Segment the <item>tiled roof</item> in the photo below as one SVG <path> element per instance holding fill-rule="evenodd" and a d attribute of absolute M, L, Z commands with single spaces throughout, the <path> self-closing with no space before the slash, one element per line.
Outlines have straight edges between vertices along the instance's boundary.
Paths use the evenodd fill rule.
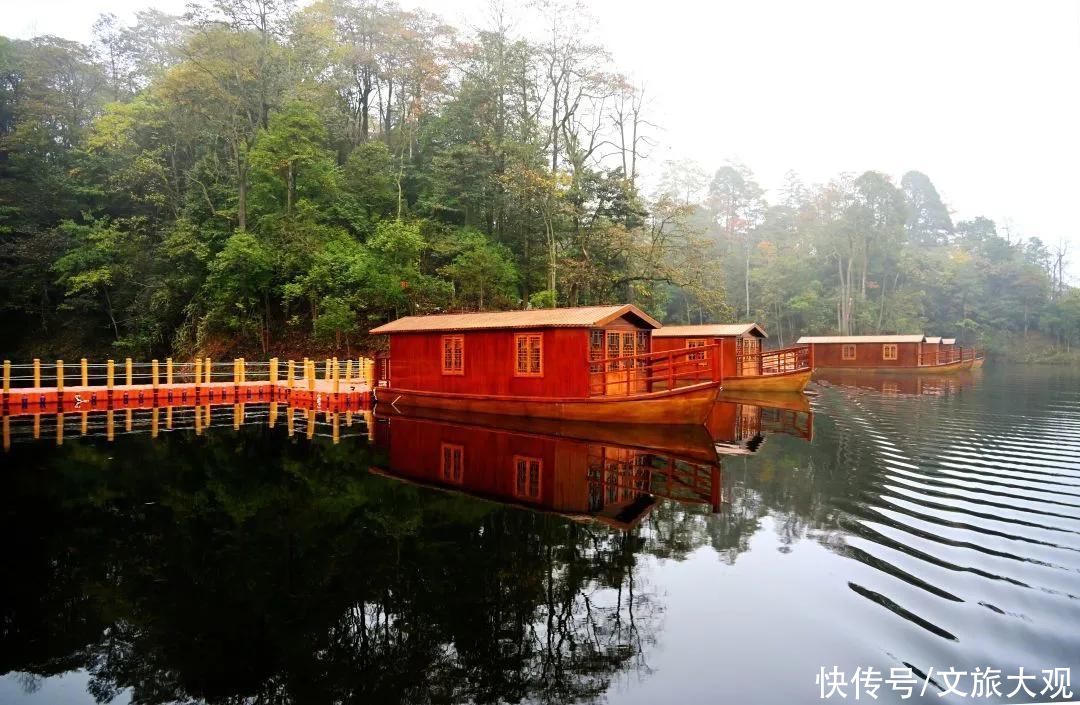
<path fill-rule="evenodd" d="M 712 324 L 665 326 L 653 332 L 653 337 L 691 337 L 695 336 L 710 337 L 717 337 L 740 336 L 752 331 L 760 337 L 767 337 L 765 330 L 755 323 L 740 323 L 738 324 Z"/>
<path fill-rule="evenodd" d="M 912 335 L 874 335 L 852 336 L 803 336 L 796 342 L 800 344 L 860 343 L 915 343 L 922 342 L 924 337 L 921 333 Z"/>
<path fill-rule="evenodd" d="M 661 324 L 632 304 L 619 305 L 526 310 L 516 311 L 448 314 L 404 317 L 372 329 L 370 333 L 379 334 L 475 330 L 484 329 L 511 329 L 602 326 L 625 315 L 631 315 L 637 318 L 648 328 L 659 328 Z"/>

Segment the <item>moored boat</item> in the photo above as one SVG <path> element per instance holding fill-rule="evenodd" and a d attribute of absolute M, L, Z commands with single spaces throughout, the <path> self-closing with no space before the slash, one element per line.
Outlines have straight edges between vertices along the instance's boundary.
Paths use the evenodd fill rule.
<path fill-rule="evenodd" d="M 762 342 L 767 336 L 765 330 L 756 323 L 714 324 L 666 326 L 652 332 L 654 350 L 669 350 L 717 345 L 724 390 L 772 392 L 801 392 L 810 380 L 814 364 L 809 347 L 797 346 L 763 351 Z"/>
<path fill-rule="evenodd" d="M 913 372 L 927 374 L 952 373 L 971 368 L 975 360 L 975 349 L 945 344 L 949 339 L 913 334 L 907 335 L 827 336 L 803 336 L 798 342 L 809 346 L 818 370 L 871 370 L 879 372 L 908 373 Z"/>
<path fill-rule="evenodd" d="M 375 392 L 377 401 L 399 407 L 425 407 L 475 413 L 586 421 L 675 425 L 704 423 L 723 379 L 715 346 L 653 351 L 650 333 L 661 325 L 634 305 L 622 305 L 485 313 L 449 314 L 405 317 L 371 330 L 390 337 L 390 356 L 381 360 Z"/>

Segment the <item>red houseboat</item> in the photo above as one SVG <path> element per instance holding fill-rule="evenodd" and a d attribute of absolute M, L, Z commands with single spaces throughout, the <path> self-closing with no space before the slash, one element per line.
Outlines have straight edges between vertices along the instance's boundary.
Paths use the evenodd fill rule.
<path fill-rule="evenodd" d="M 931 338 L 928 345 L 926 336 L 919 334 L 905 335 L 821 336 L 804 336 L 797 342 L 809 346 L 818 369 L 856 369 L 901 372 L 953 372 L 971 367 L 974 359 L 974 352 L 960 347 L 953 350 L 943 350 L 940 344 L 941 338 Z"/>
<path fill-rule="evenodd" d="M 667 424 L 703 424 L 718 392 L 722 377 L 715 345 L 683 350 L 652 351 L 651 332 L 661 325 L 635 306 L 623 305 L 485 313 L 449 314 L 405 317 L 373 329 L 372 333 L 390 336 L 390 356 L 379 361 L 376 400 L 397 406 L 430 407 L 479 413 L 589 421 Z"/>
<path fill-rule="evenodd" d="M 755 323 L 666 326 L 652 332 L 653 349 L 657 351 L 699 347 L 709 345 L 717 345 L 721 359 L 720 363 L 725 392 L 744 390 L 779 392 L 801 392 L 809 381 L 813 370 L 813 363 L 809 348 L 801 346 L 762 351 L 762 341 L 768 336 L 763 328 Z"/>
<path fill-rule="evenodd" d="M 557 513 L 573 519 L 597 521 L 621 529 L 631 528 L 647 516 L 659 498 L 709 506 L 716 512 L 721 508 L 723 486 L 721 469 L 714 452 L 712 462 L 700 462 L 624 443 L 573 438 L 467 423 L 440 421 L 408 415 L 379 416 L 375 430 L 375 446 L 387 452 L 387 467 L 371 469 L 384 476 L 539 511 Z"/>

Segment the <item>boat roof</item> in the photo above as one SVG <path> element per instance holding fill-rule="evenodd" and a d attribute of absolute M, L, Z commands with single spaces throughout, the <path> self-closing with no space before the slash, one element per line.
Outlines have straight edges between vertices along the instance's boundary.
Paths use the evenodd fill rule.
<path fill-rule="evenodd" d="M 552 308 L 515 311 L 443 314 L 404 317 L 372 329 L 372 334 L 508 329 L 598 327 L 627 315 L 637 318 L 646 328 L 660 328 L 660 323 L 632 304 L 563 308 Z"/>
<path fill-rule="evenodd" d="M 933 337 L 927 336 L 924 341 L 924 342 L 932 344 L 937 344 L 943 342 L 942 338 L 937 336 Z"/>
<path fill-rule="evenodd" d="M 690 325 L 664 326 L 652 333 L 653 337 L 691 337 L 695 336 L 710 337 L 726 337 L 739 336 L 751 333 L 757 337 L 766 338 L 767 334 L 762 327 L 755 323 L 738 323 L 736 324 L 712 324 Z"/>
<path fill-rule="evenodd" d="M 955 338 L 942 338 L 941 343 L 945 345 L 953 345 L 957 342 Z"/>
<path fill-rule="evenodd" d="M 850 336 L 803 336 L 796 342 L 800 344 L 875 343 L 915 343 L 922 342 L 925 337 L 921 334 L 911 334 L 909 335 L 872 335 Z"/>

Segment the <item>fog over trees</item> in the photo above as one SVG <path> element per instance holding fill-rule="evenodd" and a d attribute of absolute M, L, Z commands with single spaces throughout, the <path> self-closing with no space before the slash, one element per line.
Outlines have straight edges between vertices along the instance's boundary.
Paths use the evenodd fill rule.
<path fill-rule="evenodd" d="M 1068 251 L 982 218 L 954 222 L 928 174 L 839 174 L 826 184 L 806 184 L 792 172 L 783 188 L 767 193 L 746 164 L 655 163 L 650 157 L 663 133 L 650 119 L 648 95 L 603 47 L 589 41 L 588 17 L 555 3 L 529 11 L 545 36 L 520 36 L 518 19 L 493 11 L 479 30 L 448 26 L 439 16 L 366 0 L 321 0 L 299 9 L 277 0 L 218 0 L 179 18 L 146 9 L 130 25 L 106 15 L 96 24 L 91 47 L 55 37 L 0 41 L 0 322 L 6 356 L 157 355 L 208 351 L 265 354 L 318 349 L 349 351 L 368 345 L 365 331 L 381 321 L 409 313 L 633 302 L 669 323 L 757 319 L 780 344 L 807 333 L 926 332 L 999 347 L 1029 339 L 1064 350 L 1080 343 L 1080 293 L 1064 281 Z"/>

